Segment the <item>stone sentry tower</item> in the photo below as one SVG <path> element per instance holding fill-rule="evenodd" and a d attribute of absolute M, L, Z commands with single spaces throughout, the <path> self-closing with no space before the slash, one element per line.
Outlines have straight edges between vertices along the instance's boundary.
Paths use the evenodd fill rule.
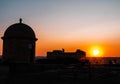
<path fill-rule="evenodd" d="M 35 54 L 35 43 L 37 40 L 37 39 L 34 32 L 31 27 L 27 25 L 22 23 L 22 18 L 21 20 L 20 18 L 19 23 L 14 24 L 8 27 L 5 32 L 3 38 L 2 36 L 3 44 L 3 51 L 2 56 L 3 62 L 14 63 L 32 63 L 34 62 Z"/>

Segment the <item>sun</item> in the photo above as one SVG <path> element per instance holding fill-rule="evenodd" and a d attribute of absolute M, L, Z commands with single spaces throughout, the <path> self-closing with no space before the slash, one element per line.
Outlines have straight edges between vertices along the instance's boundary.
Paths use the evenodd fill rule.
<path fill-rule="evenodd" d="M 103 48 L 99 46 L 92 46 L 90 50 L 89 51 L 90 56 L 95 57 L 102 57 L 103 55 Z"/>
<path fill-rule="evenodd" d="M 98 49 L 94 49 L 96 50 L 93 50 L 93 54 L 94 56 L 99 55 L 100 51 Z"/>

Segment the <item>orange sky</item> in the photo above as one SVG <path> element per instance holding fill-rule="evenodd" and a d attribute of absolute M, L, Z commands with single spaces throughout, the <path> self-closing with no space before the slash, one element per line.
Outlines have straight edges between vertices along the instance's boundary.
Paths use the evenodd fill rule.
<path fill-rule="evenodd" d="M 65 38 L 61 39 L 57 38 L 56 39 L 48 38 L 43 36 L 39 37 L 37 37 L 37 35 L 35 36 L 39 39 L 36 41 L 36 56 L 46 56 L 46 55 L 48 51 L 58 50 L 62 50 L 63 47 L 65 50 L 65 52 L 74 52 L 77 50 L 75 49 L 80 49 L 85 51 L 88 57 L 89 56 L 93 56 L 89 53 L 91 48 L 95 46 L 101 47 L 100 48 L 103 50 L 104 54 L 103 52 L 103 57 L 108 56 L 118 56 L 116 57 L 120 56 L 119 49 L 120 51 L 120 46 L 119 42 L 120 42 L 118 39 L 114 39 L 114 42 L 109 39 L 107 40 L 108 39 L 102 40 L 105 42 L 99 41 L 95 41 L 95 40 L 93 41 L 92 39 L 92 41 L 88 39 L 89 40 L 81 40 L 83 41 L 79 40 L 73 40 L 73 38 L 69 39 L 63 39 Z M 3 45 L 2 40 L 1 38 L 0 44 L 1 48 L 0 46 L 0 54 L 2 54 L 2 43 Z"/>
<path fill-rule="evenodd" d="M 42 42 L 37 42 L 37 50 L 36 52 L 39 56 L 39 54 L 44 55 L 46 56 L 46 52 L 54 50 L 58 49 L 56 50 L 62 50 L 60 49 L 64 48 L 66 52 L 74 52 L 77 50 L 75 49 L 80 49 L 86 51 L 87 56 L 92 56 L 89 52 L 92 47 L 96 46 L 100 47 L 103 52 L 103 57 L 106 56 L 106 57 L 110 56 L 114 57 L 112 56 L 117 56 L 117 58 L 120 54 L 119 52 L 120 48 L 120 44 L 114 43 L 108 42 L 110 41 L 106 42 L 92 42 L 86 41 L 88 42 L 73 41 L 73 40 L 65 42 L 61 41 L 58 41 L 58 42 L 51 39 L 52 40 L 46 41 L 48 42 L 40 41 Z"/>
<path fill-rule="evenodd" d="M 103 56 L 120 56 L 119 49 L 120 51 L 120 0 L 35 0 L 37 1 L 31 0 L 13 0 L 9 1 L 5 0 L 0 0 L 0 8 L 1 12 L 0 17 L 0 37 L 2 37 L 6 29 L 11 25 L 15 23 L 18 23 L 19 18 L 22 18 L 24 23 L 30 26 L 34 31 L 38 39 L 36 43 L 36 56 L 46 56 L 47 51 L 51 51 L 57 49 L 61 50 L 60 49 L 64 48 L 66 52 L 75 52 L 77 48 L 86 51 L 88 57 L 89 56 L 90 56 L 89 52 L 91 48 L 95 46 L 99 46 L 104 52 Z M 2 38 L 0 41 L 0 54 L 2 54 Z"/>

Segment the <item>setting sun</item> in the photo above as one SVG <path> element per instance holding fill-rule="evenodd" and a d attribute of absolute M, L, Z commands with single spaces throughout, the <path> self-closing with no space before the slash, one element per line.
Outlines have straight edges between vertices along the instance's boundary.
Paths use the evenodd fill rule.
<path fill-rule="evenodd" d="M 99 46 L 95 46 L 91 47 L 91 48 L 89 52 L 90 56 L 99 57 L 103 56 L 103 48 L 102 48 Z"/>
<path fill-rule="evenodd" d="M 94 51 L 93 49 L 93 55 L 98 55 L 100 53 L 99 50 L 95 49 Z"/>

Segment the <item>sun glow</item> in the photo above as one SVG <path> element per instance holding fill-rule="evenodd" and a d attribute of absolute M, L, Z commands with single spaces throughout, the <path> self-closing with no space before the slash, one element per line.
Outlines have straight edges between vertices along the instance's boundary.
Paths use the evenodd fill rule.
<path fill-rule="evenodd" d="M 93 55 L 97 55 L 101 52 L 100 51 L 96 49 L 94 50 L 93 51 Z"/>
<path fill-rule="evenodd" d="M 92 56 L 97 57 L 102 57 L 103 55 L 103 48 L 102 48 L 98 46 L 95 46 L 91 48 L 89 53 L 91 57 Z"/>

